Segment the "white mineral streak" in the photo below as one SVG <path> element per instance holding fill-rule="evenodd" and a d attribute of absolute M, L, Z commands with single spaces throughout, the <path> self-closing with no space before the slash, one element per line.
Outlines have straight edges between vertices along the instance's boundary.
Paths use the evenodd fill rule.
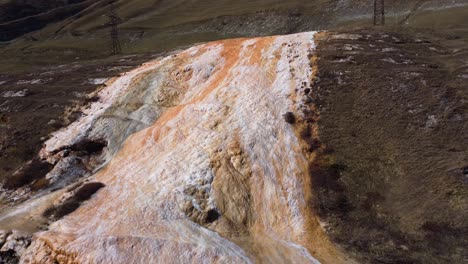
<path fill-rule="evenodd" d="M 97 85 L 101 85 L 105 83 L 110 79 L 107 78 L 92 78 L 88 79 L 88 81 L 89 84 Z"/>
<path fill-rule="evenodd" d="M 46 144 L 43 155 L 72 143 L 82 136 L 105 111 L 128 99 L 142 80 L 142 75 L 161 70 L 162 65 L 171 65 L 172 78 L 190 72 L 187 77 L 177 79 L 181 96 L 178 104 L 170 107 L 150 126 L 128 137 L 119 151 L 102 170 L 95 175 L 95 180 L 107 185 L 78 210 L 52 225 L 48 231 L 37 234 L 32 246 L 22 259 L 23 263 L 47 263 L 45 256 L 51 249 L 80 263 L 248 263 L 260 260 L 266 263 L 318 263 L 303 244 L 306 236 L 305 217 L 304 171 L 300 164 L 305 161 L 292 127 L 283 120 L 282 115 L 293 109 L 292 93 L 304 82 L 309 86 L 312 72 L 308 55 L 314 52 L 314 32 L 284 36 L 244 40 L 223 41 L 201 45 L 162 60 L 149 63 L 107 83 L 107 87 L 100 91 L 100 100 L 87 109 L 83 118 L 57 133 Z M 256 257 L 249 248 L 218 234 L 215 228 L 203 227 L 189 219 L 180 208 L 180 204 L 192 199 L 183 192 L 189 185 L 210 190 L 209 205 L 216 206 L 209 184 L 215 176 L 211 163 L 213 155 L 228 148 L 232 142 L 237 142 L 247 157 L 251 172 L 252 226 L 249 232 L 253 247 L 267 252 Z M 167 79 L 153 79 L 149 94 L 165 85 Z M 172 65 L 178 56 L 183 64 Z M 245 164 L 231 157 L 232 164 Z"/>
<path fill-rule="evenodd" d="M 48 153 L 59 149 L 62 147 L 71 145 L 86 134 L 97 119 L 109 108 L 116 105 L 121 97 L 132 89 L 134 82 L 134 78 L 142 75 L 147 72 L 156 70 L 167 58 L 160 61 L 156 61 L 148 63 L 134 70 L 129 72 L 118 78 L 108 81 L 108 86 L 103 89 L 98 93 L 99 101 L 92 104 L 90 108 L 83 109 L 83 117 L 77 122 L 73 123 L 69 126 L 55 133 L 45 144 L 45 148 L 42 149 L 41 154 L 42 157 L 47 157 Z"/>
<path fill-rule="evenodd" d="M 22 89 L 24 90 L 16 91 L 6 91 L 1 94 L 2 97 L 7 98 L 20 97 L 24 97 L 28 95 L 29 91 L 28 89 Z M 1 82 L 0 85 L 2 84 Z"/>

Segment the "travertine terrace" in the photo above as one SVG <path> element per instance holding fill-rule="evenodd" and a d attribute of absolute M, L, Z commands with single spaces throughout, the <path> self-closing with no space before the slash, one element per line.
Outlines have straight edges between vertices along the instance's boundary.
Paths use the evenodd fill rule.
<path fill-rule="evenodd" d="M 301 108 L 301 89 L 312 86 L 314 75 L 314 32 L 291 35 L 251 39 L 237 39 L 203 44 L 162 59 L 153 61 L 110 81 L 97 94 L 99 100 L 83 110 L 84 116 L 76 122 L 54 134 L 41 152 L 42 157 L 65 168 L 71 166 L 63 152 L 65 148 L 85 139 L 103 141 L 107 144 L 90 180 L 101 183 L 105 186 L 75 211 L 52 224 L 48 231 L 36 233 L 31 246 L 21 259 L 23 263 L 147 263 L 247 263 L 254 262 L 277 263 L 295 263 L 344 262 L 342 255 L 326 238 L 312 209 L 310 180 L 307 174 L 307 164 L 300 141 L 293 126 L 284 121 L 283 114 Z M 60 174 L 52 170 L 54 182 L 65 181 Z"/>

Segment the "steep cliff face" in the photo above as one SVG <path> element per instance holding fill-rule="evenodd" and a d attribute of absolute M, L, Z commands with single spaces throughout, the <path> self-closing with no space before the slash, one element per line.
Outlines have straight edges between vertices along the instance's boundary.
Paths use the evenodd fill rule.
<path fill-rule="evenodd" d="M 61 198 L 55 198 L 46 215 L 62 219 L 52 224 L 47 232 L 36 233 L 31 246 L 21 259 L 23 263 L 188 263 L 247 263 L 254 262 L 277 263 L 331 263 L 350 262 L 327 239 L 313 210 L 310 178 L 307 172 L 307 159 L 305 149 L 292 122 L 303 117 L 286 114 L 306 107 L 302 100 L 313 88 L 315 55 L 314 32 L 293 35 L 252 39 L 237 39 L 200 45 L 162 59 L 150 62 L 122 76 L 109 81 L 106 87 L 97 93 L 99 100 L 83 110 L 84 116 L 78 121 L 56 133 L 46 144 L 41 153 L 43 158 L 61 168 L 48 174 L 48 179 L 59 185 L 68 181 L 60 172 L 73 171 L 74 163 L 68 161 L 82 142 L 102 143 L 100 154 L 87 160 L 96 173 L 79 189 L 64 190 Z M 82 204 L 79 208 L 67 209 L 73 196 Z"/>

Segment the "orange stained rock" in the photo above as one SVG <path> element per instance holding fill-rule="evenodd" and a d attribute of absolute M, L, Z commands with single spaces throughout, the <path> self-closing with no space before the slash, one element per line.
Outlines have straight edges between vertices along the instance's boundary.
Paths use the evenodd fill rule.
<path fill-rule="evenodd" d="M 75 261 L 79 263 L 263 263 L 350 263 L 327 238 L 318 221 L 311 204 L 312 197 L 310 177 L 307 172 L 307 157 L 293 127 L 285 122 L 282 115 L 287 112 L 298 110 L 296 89 L 304 82 L 311 84 L 316 70 L 314 56 L 314 32 L 283 36 L 219 41 L 194 47 L 173 56 L 154 62 L 117 79 L 102 91 L 108 112 L 134 98 L 128 94 L 142 95 L 161 88 L 164 82 L 176 83 L 177 98 L 172 106 L 166 108 L 150 126 L 129 136 L 109 163 L 94 176 L 95 180 L 104 183 L 105 187 L 77 210 L 52 225 L 49 231 L 37 234 L 33 244 L 22 259 L 23 263 L 64 260 Z M 93 126 L 85 122 L 101 118 L 99 113 L 89 113 L 88 117 L 71 126 L 74 132 L 63 130 L 50 146 L 58 146 L 76 133 L 76 128 Z M 152 82 L 144 92 L 136 92 L 149 76 L 162 76 Z M 158 71 L 170 74 L 151 75 Z"/>

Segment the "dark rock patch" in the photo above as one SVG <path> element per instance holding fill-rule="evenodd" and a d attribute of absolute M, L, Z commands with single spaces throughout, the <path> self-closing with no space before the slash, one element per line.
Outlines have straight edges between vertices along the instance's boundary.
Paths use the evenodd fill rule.
<path fill-rule="evenodd" d="M 69 148 L 73 151 L 84 152 L 87 154 L 96 154 L 100 153 L 103 149 L 103 148 L 107 146 L 107 142 L 103 140 L 97 140 L 83 139 L 72 146 Z"/>
<path fill-rule="evenodd" d="M 53 168 L 53 165 L 47 162 L 43 161 L 37 158 L 35 158 L 29 162 L 4 181 L 3 187 L 10 190 L 19 188 L 31 183 L 37 180 L 43 179 L 48 172 Z"/>
<path fill-rule="evenodd" d="M 90 199 L 93 194 L 94 194 L 102 188 L 106 186 L 99 182 L 91 182 L 85 184 L 76 190 L 72 190 L 73 194 L 68 198 L 64 201 L 58 205 L 47 209 L 43 214 L 46 217 L 52 220 L 57 220 L 71 213 L 80 207 L 83 202 Z"/>
<path fill-rule="evenodd" d="M 290 112 L 287 112 L 287 113 L 283 115 L 285 120 L 288 124 L 293 124 L 297 121 L 296 120 L 294 113 Z"/>

